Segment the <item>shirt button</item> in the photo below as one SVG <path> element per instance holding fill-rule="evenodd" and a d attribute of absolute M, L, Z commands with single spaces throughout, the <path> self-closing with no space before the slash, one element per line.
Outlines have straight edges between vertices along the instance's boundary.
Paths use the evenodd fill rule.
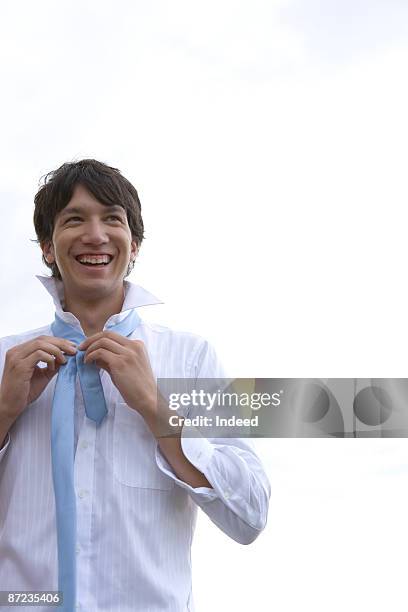
<path fill-rule="evenodd" d="M 84 490 L 80 490 L 78 493 L 78 497 L 82 499 L 83 498 L 88 494 L 88 491 Z"/>
<path fill-rule="evenodd" d="M 89 446 L 87 441 L 82 441 L 81 446 L 82 449 L 86 449 Z"/>
<path fill-rule="evenodd" d="M 78 554 L 80 551 L 81 550 L 79 546 L 76 546 L 76 553 Z"/>

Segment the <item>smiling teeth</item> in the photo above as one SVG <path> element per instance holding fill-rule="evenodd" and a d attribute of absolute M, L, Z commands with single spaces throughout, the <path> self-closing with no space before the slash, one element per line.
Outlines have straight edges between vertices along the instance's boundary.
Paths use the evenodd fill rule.
<path fill-rule="evenodd" d="M 110 262 L 111 258 L 109 255 L 100 255 L 96 256 L 80 256 L 77 258 L 79 262 L 83 263 L 98 264 L 106 264 Z"/>

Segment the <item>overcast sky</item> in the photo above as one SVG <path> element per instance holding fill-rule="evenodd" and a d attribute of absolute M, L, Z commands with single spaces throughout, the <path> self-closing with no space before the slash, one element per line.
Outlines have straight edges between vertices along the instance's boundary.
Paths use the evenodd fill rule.
<path fill-rule="evenodd" d="M 407 140 L 408 4 L 402 0 L 350 0 L 144 1 L 19 2 L 3 1 L 0 11 L 1 100 L 0 193 L 2 228 L 0 277 L 2 305 L 0 336 L 47 324 L 53 314 L 52 304 L 34 275 L 44 273 L 32 226 L 33 198 L 40 176 L 66 161 L 92 156 L 121 169 L 140 192 L 147 236 L 131 278 L 162 298 L 167 304 L 146 309 L 145 318 L 201 334 L 213 342 L 232 374 L 243 376 L 406 376 L 407 312 L 406 270 Z M 406 610 L 400 561 L 405 535 L 407 456 L 404 441 L 266 441 L 259 447 L 273 481 L 269 529 L 252 547 L 242 549 L 202 519 L 195 547 L 197 612 L 225 610 L 303 610 Z"/>

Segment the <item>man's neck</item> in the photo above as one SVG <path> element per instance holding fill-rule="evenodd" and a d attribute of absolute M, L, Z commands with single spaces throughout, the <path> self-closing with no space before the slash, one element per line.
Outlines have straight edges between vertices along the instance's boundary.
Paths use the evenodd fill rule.
<path fill-rule="evenodd" d="M 124 289 L 122 285 L 122 289 L 113 294 L 102 298 L 82 297 L 65 295 L 65 306 L 64 310 L 72 313 L 79 321 L 86 337 L 88 337 L 102 331 L 109 317 L 121 311 L 124 300 Z"/>

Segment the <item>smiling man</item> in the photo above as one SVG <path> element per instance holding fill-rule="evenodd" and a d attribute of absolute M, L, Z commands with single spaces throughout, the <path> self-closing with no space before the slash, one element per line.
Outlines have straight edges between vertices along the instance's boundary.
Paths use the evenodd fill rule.
<path fill-rule="evenodd" d="M 191 545 L 198 505 L 225 534 L 244 545 L 252 542 L 265 527 L 271 486 L 250 442 L 242 439 L 189 437 L 182 425 L 178 436 L 162 437 L 159 430 L 171 412 L 164 401 L 157 402 L 157 378 L 222 378 L 223 372 L 213 349 L 200 337 L 143 322 L 136 309 L 159 301 L 144 289 L 125 280 L 132 268 L 143 238 L 141 207 L 136 189 L 117 170 L 93 159 L 65 164 L 47 176 L 35 197 L 34 223 L 43 258 L 53 275 L 39 278 L 54 301 L 56 312 L 53 324 L 0 340 L 0 589 L 11 591 L 62 591 L 64 611 L 183 612 L 194 610 L 191 585 Z"/>

